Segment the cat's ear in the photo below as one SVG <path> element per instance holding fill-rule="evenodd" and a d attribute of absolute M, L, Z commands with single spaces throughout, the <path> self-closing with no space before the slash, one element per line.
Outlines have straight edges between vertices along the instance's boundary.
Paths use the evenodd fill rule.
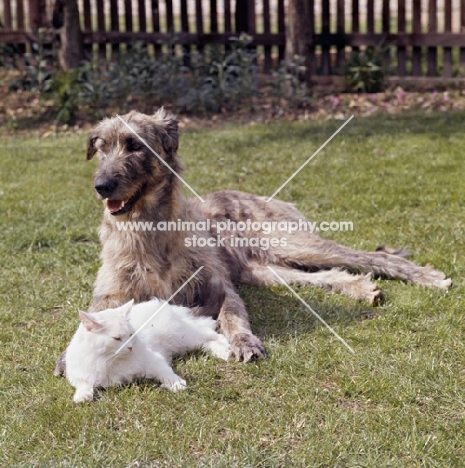
<path fill-rule="evenodd" d="M 127 317 L 129 314 L 131 310 L 134 303 L 134 299 L 133 299 L 120 307 L 120 309 L 122 316 Z"/>
<path fill-rule="evenodd" d="M 101 323 L 97 322 L 89 313 L 83 311 L 79 311 L 79 315 L 81 320 L 81 322 L 85 328 L 89 331 L 96 333 L 99 333 L 103 331 L 104 327 Z"/>

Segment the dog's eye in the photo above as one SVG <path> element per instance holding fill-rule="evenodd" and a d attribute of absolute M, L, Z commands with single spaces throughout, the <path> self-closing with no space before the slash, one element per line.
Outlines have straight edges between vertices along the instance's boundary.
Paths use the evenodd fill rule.
<path fill-rule="evenodd" d="M 139 142 L 131 139 L 127 141 L 127 150 L 130 151 L 138 151 L 142 149 L 142 144 Z"/>

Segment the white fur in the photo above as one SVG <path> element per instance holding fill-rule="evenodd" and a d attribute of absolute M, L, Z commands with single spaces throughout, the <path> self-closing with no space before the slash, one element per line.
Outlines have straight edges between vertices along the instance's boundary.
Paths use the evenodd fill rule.
<path fill-rule="evenodd" d="M 80 312 L 81 322 L 66 351 L 66 378 L 76 389 L 74 397 L 75 402 L 93 401 L 94 388 L 116 386 L 143 377 L 155 379 L 161 382 L 161 386 L 174 392 L 185 389 L 187 383 L 173 372 L 170 363 L 173 356 L 183 354 L 191 350 L 201 348 L 226 361 L 230 357 L 231 351 L 227 339 L 216 331 L 216 321 L 210 318 L 193 316 L 188 308 L 169 305 L 156 299 L 136 305 L 131 301 L 118 308 L 95 313 Z M 137 333 L 135 332 L 149 319 L 151 320 Z M 120 347 L 129 339 L 131 340 L 119 351 Z M 158 310 L 153 319 L 149 318 Z"/>

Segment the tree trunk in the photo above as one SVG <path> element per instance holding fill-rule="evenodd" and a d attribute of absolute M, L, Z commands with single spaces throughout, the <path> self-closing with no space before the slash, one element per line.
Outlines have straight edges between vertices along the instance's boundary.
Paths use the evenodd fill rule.
<path fill-rule="evenodd" d="M 310 61 L 310 48 L 313 35 L 310 19 L 310 8 L 308 0 L 289 0 L 287 13 L 285 58 L 288 63 L 293 62 L 296 56 L 305 57 L 306 73 L 305 80 L 310 83 L 311 71 L 313 65 Z"/>
<path fill-rule="evenodd" d="M 58 57 L 60 66 L 62 70 L 67 71 L 78 67 L 84 57 L 81 31 L 80 27 L 78 1 L 76 0 L 56 0 L 54 6 L 52 23 L 54 28 L 58 30 L 59 38 Z"/>

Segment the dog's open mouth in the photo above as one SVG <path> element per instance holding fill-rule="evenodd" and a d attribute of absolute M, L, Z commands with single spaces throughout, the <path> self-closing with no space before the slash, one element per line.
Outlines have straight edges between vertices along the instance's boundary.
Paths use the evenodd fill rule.
<path fill-rule="evenodd" d="M 121 215 L 130 211 L 135 204 L 142 196 L 145 190 L 145 186 L 139 190 L 130 198 L 126 200 L 114 200 L 106 199 L 106 206 L 109 211 L 111 215 L 116 216 Z"/>

